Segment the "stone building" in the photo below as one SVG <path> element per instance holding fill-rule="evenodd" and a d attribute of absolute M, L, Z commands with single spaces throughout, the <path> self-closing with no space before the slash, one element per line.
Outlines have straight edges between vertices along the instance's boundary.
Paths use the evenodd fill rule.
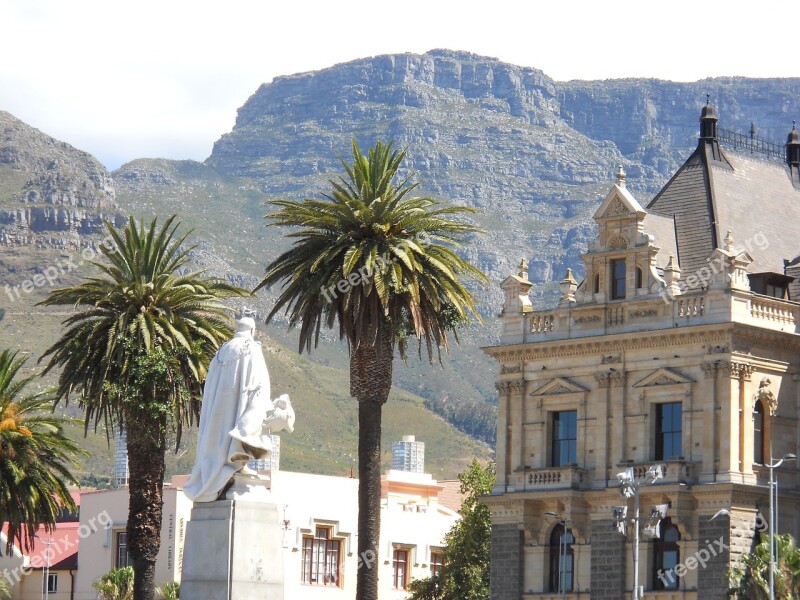
<path fill-rule="evenodd" d="M 579 284 L 568 270 L 557 308 L 536 311 L 530 302 L 526 264 L 500 284 L 505 294 L 500 344 L 485 350 L 500 364 L 496 488 L 487 500 L 492 512 L 492 600 L 559 597 L 559 581 L 567 598 L 618 599 L 631 596 L 634 579 L 631 517 L 634 500 L 621 497 L 617 473 L 629 471 L 640 481 L 641 531 L 639 583 L 650 597 L 710 600 L 727 598 L 725 570 L 754 544 L 769 518 L 768 460 L 796 452 L 800 441 L 800 280 L 800 133 L 793 128 L 779 158 L 762 155 L 763 145 L 746 139 L 744 151 L 722 148 L 732 134 L 719 130 L 712 105 L 703 107 L 698 148 L 645 208 L 627 189 L 623 170 L 594 215 L 598 234 L 582 257 L 586 278 Z M 780 492 L 775 527 L 796 537 L 800 534 L 800 469 L 789 460 L 775 470 Z M 613 510 L 627 506 L 627 535 L 618 531 Z M 645 475 L 652 465 L 663 465 L 664 477 L 650 484 Z M 666 518 L 650 520 L 651 507 L 666 504 Z"/>

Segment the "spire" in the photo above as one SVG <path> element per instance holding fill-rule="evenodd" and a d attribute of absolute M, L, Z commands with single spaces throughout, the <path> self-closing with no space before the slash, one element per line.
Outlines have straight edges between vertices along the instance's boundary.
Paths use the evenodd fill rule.
<path fill-rule="evenodd" d="M 702 139 L 715 140 L 717 136 L 716 129 L 718 119 L 716 116 L 714 108 L 710 103 L 710 95 L 707 93 L 707 102 L 701 111 L 700 124 L 700 138 Z"/>
<path fill-rule="evenodd" d="M 619 165 L 618 170 L 616 174 L 617 181 L 617 185 L 621 188 L 626 188 L 626 173 L 624 170 L 622 165 Z"/>

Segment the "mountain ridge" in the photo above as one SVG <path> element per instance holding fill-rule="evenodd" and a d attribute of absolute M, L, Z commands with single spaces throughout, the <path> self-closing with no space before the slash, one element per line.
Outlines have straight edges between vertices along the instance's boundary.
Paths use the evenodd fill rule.
<path fill-rule="evenodd" d="M 474 219 L 487 233 L 471 239 L 461 252 L 497 282 L 513 271 L 524 256 L 529 262 L 535 304 L 546 307 L 557 295 L 556 283 L 569 267 L 581 278 L 580 256 L 596 232 L 592 214 L 612 184 L 619 164 L 628 172 L 628 188 L 644 206 L 696 144 L 699 111 L 710 91 L 723 127 L 746 130 L 754 120 L 762 133 L 780 143 L 800 112 L 800 79 L 713 78 L 687 83 L 648 79 L 556 82 L 542 71 L 468 53 L 441 49 L 422 54 L 405 53 L 357 59 L 321 70 L 278 77 L 260 86 L 240 107 L 233 130 L 221 135 L 204 162 L 145 159 L 131 160 L 111 174 L 115 201 L 122 211 L 149 219 L 177 212 L 197 233 L 199 244 L 194 253 L 196 265 L 249 286 L 287 243 L 280 228 L 265 228 L 262 219 L 269 198 L 318 196 L 341 171 L 338 154 L 347 155 L 354 136 L 364 149 L 379 137 L 409 149 L 403 174 L 418 173 L 420 192 L 478 209 Z M 423 396 L 426 405 L 466 430 L 472 417 L 479 426 L 470 435 L 486 440 L 493 430 L 494 364 L 478 349 L 496 340 L 500 290 L 495 286 L 475 290 L 485 325 L 462 331 L 463 344 L 440 370 L 418 365 L 395 369 L 395 385 Z M 29 246 L 0 247 L 0 283 L 13 282 L 42 266 L 58 248 L 41 241 L 36 260 L 24 256 Z M 0 214 L 16 201 L 26 182 L 0 163 Z M 326 365 L 344 368 L 347 359 L 332 332 L 311 358 Z M 296 341 L 281 321 L 267 333 L 282 343 L 294 346 Z M 261 315 L 267 313 L 276 292 L 269 289 L 256 300 Z M 78 234 L 79 243 L 91 243 L 91 237 Z M 11 270 L 8 253 L 17 253 Z"/>

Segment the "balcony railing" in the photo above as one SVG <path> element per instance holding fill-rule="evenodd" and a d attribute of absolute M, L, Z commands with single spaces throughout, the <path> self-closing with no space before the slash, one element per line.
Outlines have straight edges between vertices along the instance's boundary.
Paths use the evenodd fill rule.
<path fill-rule="evenodd" d="M 529 468 L 513 473 L 509 483 L 517 491 L 539 491 L 555 489 L 581 489 L 587 486 L 589 482 L 586 470 L 580 468 L 574 464 L 558 467 L 536 468 Z"/>

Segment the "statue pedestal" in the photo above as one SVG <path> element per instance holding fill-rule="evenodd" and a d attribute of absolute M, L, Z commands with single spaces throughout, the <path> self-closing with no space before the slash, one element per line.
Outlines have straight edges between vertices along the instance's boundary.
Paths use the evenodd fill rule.
<path fill-rule="evenodd" d="M 186 531 L 181 582 L 181 596 L 193 600 L 242 600 L 252 598 L 267 600 L 284 600 L 282 531 L 279 519 L 279 510 L 269 490 L 269 481 L 236 474 L 224 500 L 194 504 Z"/>

